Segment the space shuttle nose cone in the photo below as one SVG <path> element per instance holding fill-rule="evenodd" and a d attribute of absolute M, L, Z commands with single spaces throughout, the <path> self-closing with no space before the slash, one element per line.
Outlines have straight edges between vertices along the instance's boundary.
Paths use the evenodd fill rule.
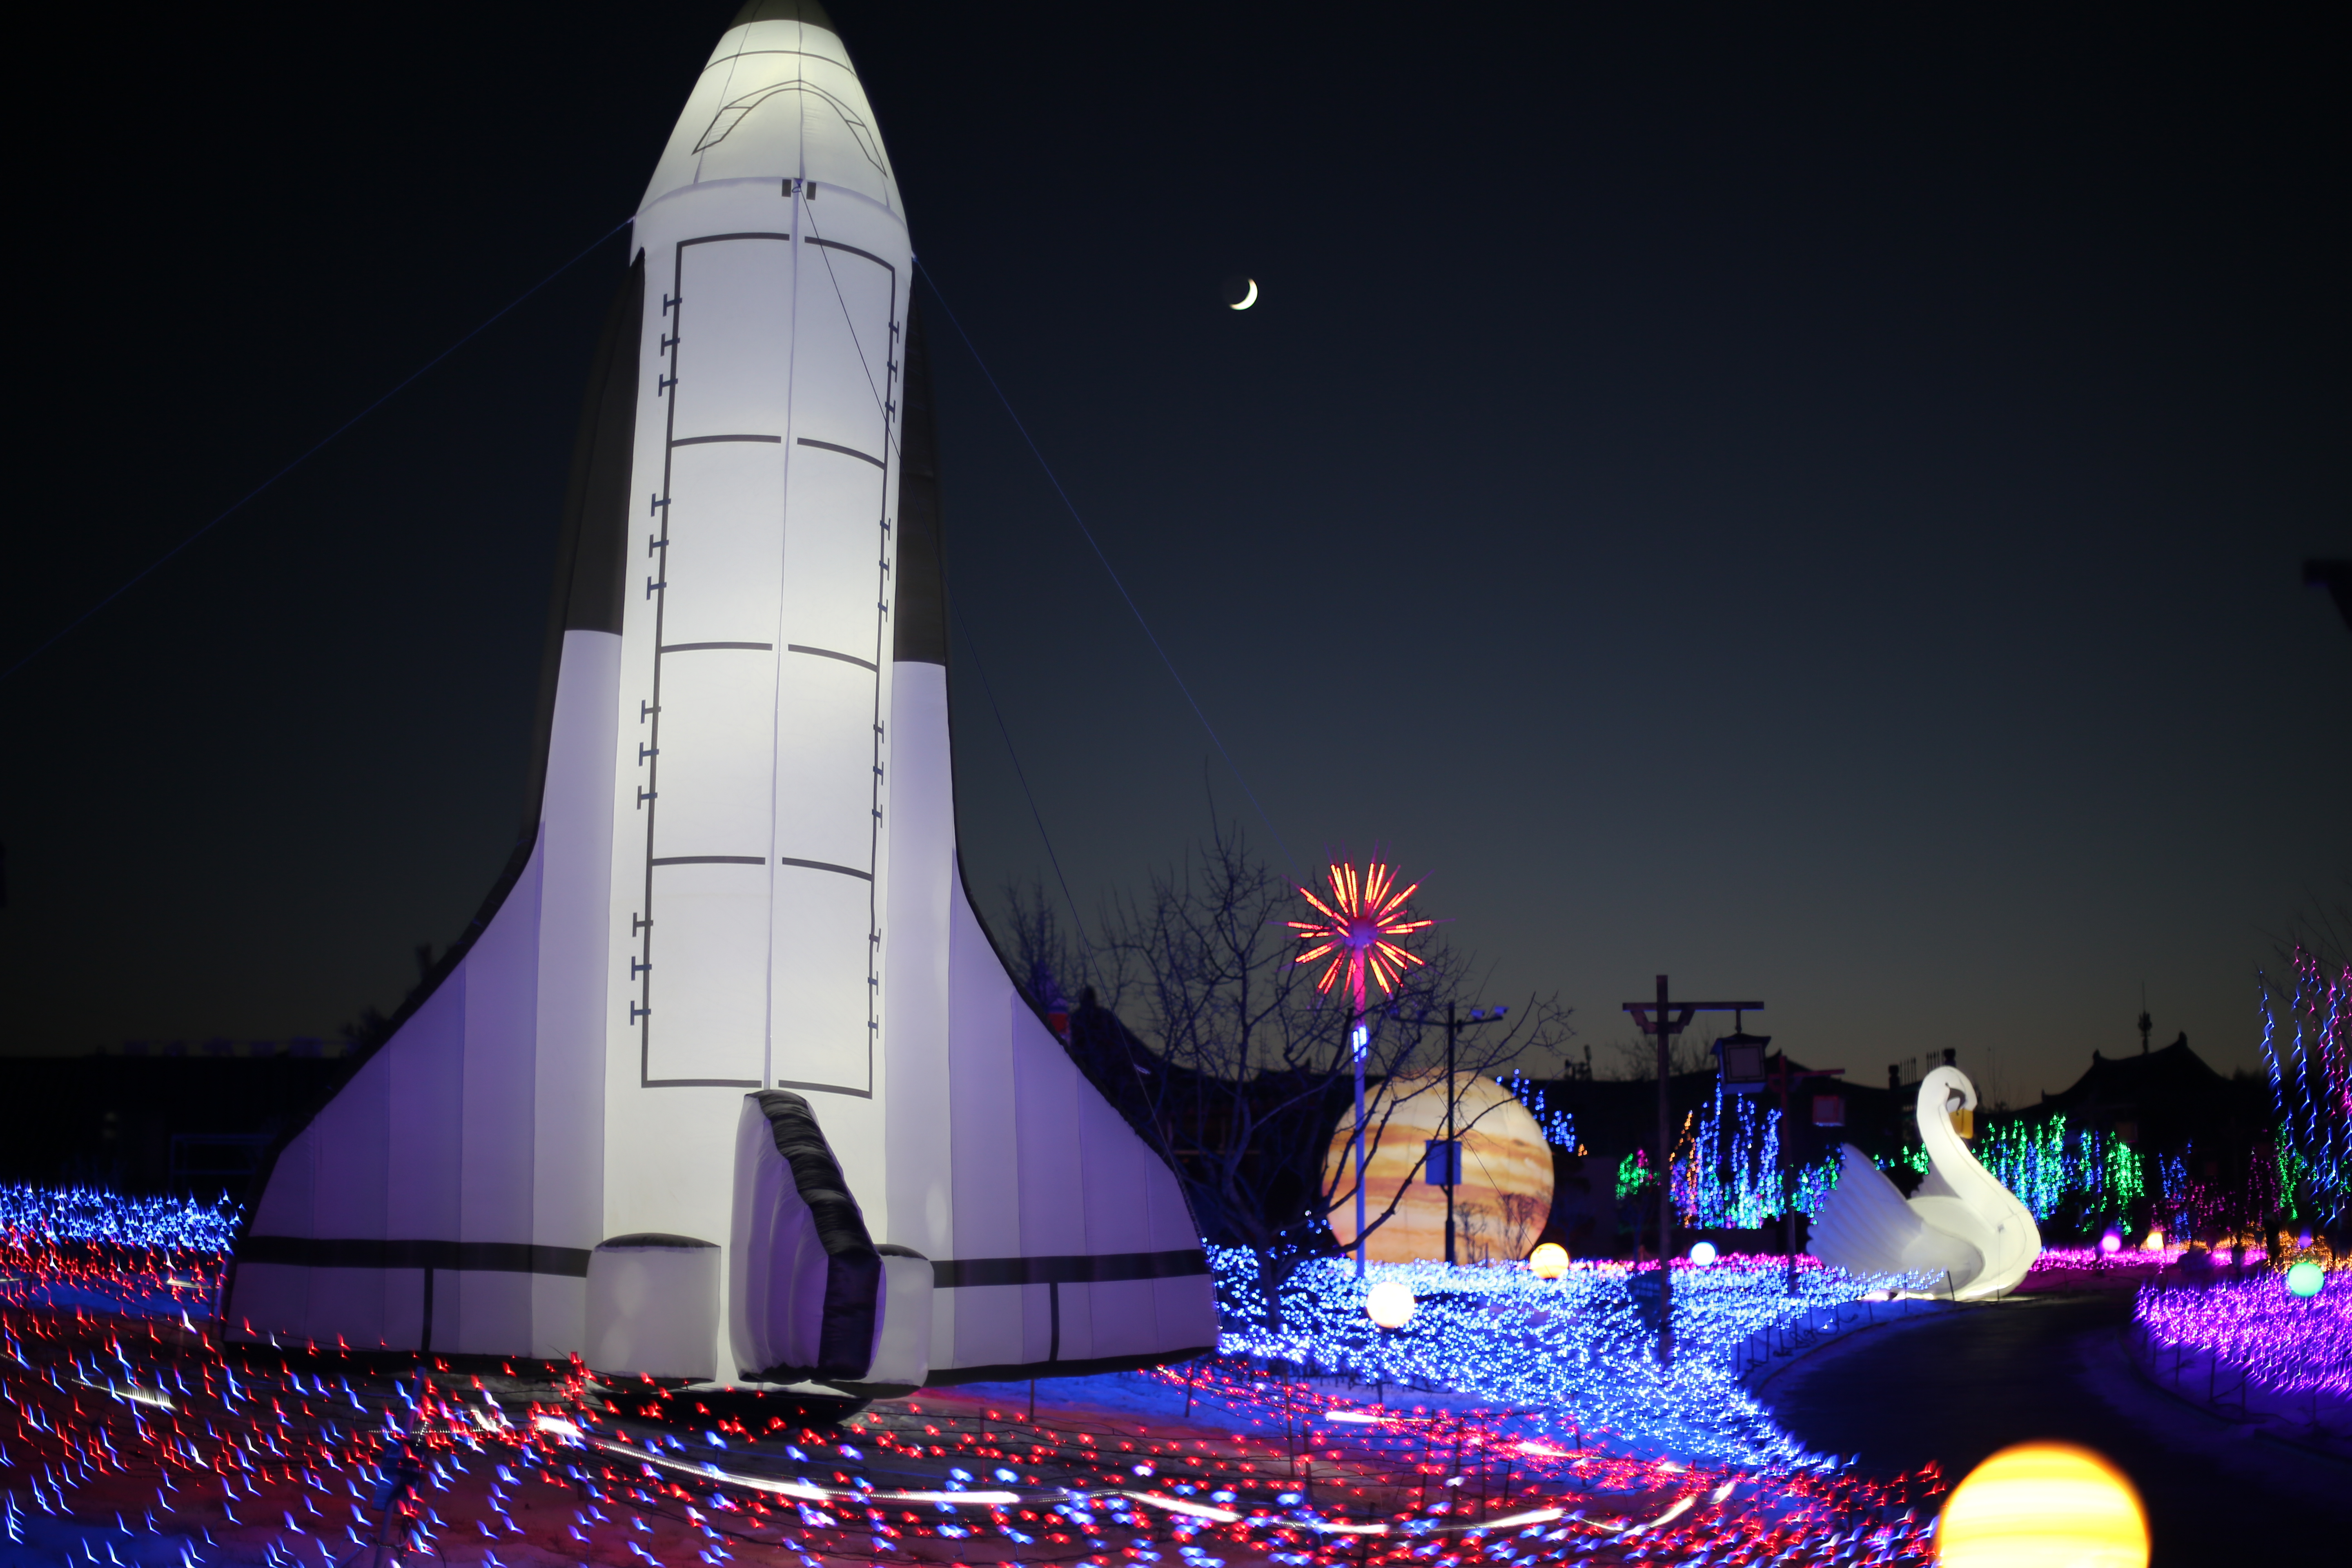
<path fill-rule="evenodd" d="M 739 26 L 763 21 L 803 22 L 837 31 L 824 7 L 814 0 L 747 0 L 730 25 Z"/>
<path fill-rule="evenodd" d="M 640 206 L 641 213 L 687 189 L 730 181 L 813 182 L 900 211 L 895 178 L 862 84 L 835 25 L 817 0 L 748 0 L 719 41 L 677 122 Z"/>

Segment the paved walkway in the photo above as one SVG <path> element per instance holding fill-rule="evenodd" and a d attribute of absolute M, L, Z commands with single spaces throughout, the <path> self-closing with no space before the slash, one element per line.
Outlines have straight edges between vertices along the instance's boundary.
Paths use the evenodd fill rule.
<path fill-rule="evenodd" d="M 2022 1298 L 1857 1334 L 1796 1364 L 1763 1387 L 1760 1395 L 1790 1430 L 1815 1449 L 1859 1457 L 1864 1470 L 1890 1475 L 1937 1461 L 1954 1483 L 1990 1453 L 2014 1443 L 2046 1437 L 2076 1443 L 2105 1454 L 2132 1478 L 2150 1515 L 2156 1565 L 2333 1561 L 2352 1498 L 2352 1466 L 2257 1436 L 2205 1415 L 2142 1382 L 2122 1352 L 2118 1332 L 2129 1321 L 2128 1290 Z"/>

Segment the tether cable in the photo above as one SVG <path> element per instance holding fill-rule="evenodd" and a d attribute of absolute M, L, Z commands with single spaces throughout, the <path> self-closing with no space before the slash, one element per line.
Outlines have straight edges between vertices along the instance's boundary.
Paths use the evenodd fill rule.
<path fill-rule="evenodd" d="M 1273 837 L 1296 877 L 1298 865 L 1279 832 L 1139 608 L 1088 526 L 946 300 L 935 279 L 917 256 L 913 263 L 1023 438 L 1081 533 L 1203 729 Z"/>
<path fill-rule="evenodd" d="M 100 599 L 0 674 L 0 682 L 11 678 L 110 605 L 384 405 L 635 221 L 634 215 L 614 226 L 410 374 L 394 386 L 229 505 L 199 528 Z"/>

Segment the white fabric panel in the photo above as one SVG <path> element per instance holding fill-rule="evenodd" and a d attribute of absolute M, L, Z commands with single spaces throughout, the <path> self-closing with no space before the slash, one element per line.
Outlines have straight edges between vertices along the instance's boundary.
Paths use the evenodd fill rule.
<path fill-rule="evenodd" d="M 1087 1226 L 1085 1199 L 1087 1174 L 1082 1156 L 1085 1102 L 1100 1099 L 1075 1070 L 1060 1043 L 1046 1031 L 1008 984 L 1003 999 L 1010 1023 L 1015 1106 L 1012 1123 L 1019 1155 L 1014 1170 L 1020 1220 L 1018 1230 L 1031 1252 L 1061 1253 L 1114 1249 L 1097 1241 Z M 1034 1238 L 1060 1238 L 1076 1245 L 1040 1244 Z"/>
<path fill-rule="evenodd" d="M 795 397 L 793 437 L 834 442 L 881 459 L 886 403 L 891 401 L 889 368 L 900 339 L 891 329 L 899 320 L 904 292 L 903 273 L 868 257 L 890 258 L 894 226 L 856 208 L 826 209 L 821 201 L 805 205 L 802 254 L 804 274 L 798 322 L 796 374 L 829 395 L 821 399 Z M 863 464 L 872 490 L 878 493 L 881 471 Z"/>
<path fill-rule="evenodd" d="M 781 738 L 775 784 L 779 855 L 872 872 L 876 840 L 874 754 L 877 679 L 873 672 L 839 659 L 802 654 L 788 657 L 782 666 L 777 722 Z M 862 953 L 857 966 L 862 984 L 866 968 Z"/>
<path fill-rule="evenodd" d="M 1188 1342 L 1164 1338 L 1156 1310 L 1153 1280 L 1134 1280 L 1091 1284 L 1076 1290 L 1064 1288 L 1065 1358 L 1134 1356 L 1182 1346 Z M 1072 1341 L 1073 1296 L 1087 1325 L 1082 1340 Z M 1214 1332 L 1190 1343 L 1214 1343 Z"/>
<path fill-rule="evenodd" d="M 491 923 L 467 955 L 457 1100 L 446 1113 L 457 1133 L 457 1235 L 460 1240 L 529 1244 L 533 1239 L 534 1128 L 526 1114 L 533 1091 L 544 854 L 534 854 Z M 444 1293 L 459 1310 L 450 1335 L 435 1334 L 436 1350 L 491 1353 L 530 1344 L 530 1294 L 524 1275 L 445 1273 L 436 1279 L 436 1319 Z"/>
<path fill-rule="evenodd" d="M 308 1235 L 332 1237 L 384 1238 L 392 1171 L 390 1154 L 391 1044 L 368 1061 L 312 1124 L 316 1152 L 313 1220 Z M 354 1346 L 373 1346 L 384 1342 L 385 1276 L 367 1269 L 312 1269 L 305 1321 L 286 1328 L 322 1344 L 340 1339 Z"/>
<path fill-rule="evenodd" d="M 318 1125 L 315 1121 L 292 1139 L 279 1155 L 265 1190 L 256 1205 L 252 1228 L 257 1234 L 310 1237 L 313 1235 Z"/>
<path fill-rule="evenodd" d="M 654 867 L 656 1015 L 645 1071 L 649 1079 L 757 1084 L 765 1060 L 769 870 L 761 865 L 687 864 Z"/>
<path fill-rule="evenodd" d="M 1102 1252 L 1150 1251 L 1148 1175 L 1164 1173 L 1164 1168 L 1102 1096 L 1088 1088 L 1079 1099 L 1078 1113 L 1071 1131 L 1081 1147 L 1085 1168 L 1083 1183 L 1085 1250 Z M 1077 1069 L 1065 1059 L 1065 1069 L 1075 1076 Z M 1032 1015 L 1030 1026 L 1042 1030 Z"/>
<path fill-rule="evenodd" d="M 874 1359 L 866 1381 L 920 1386 L 928 1378 L 931 1305 L 935 1298 L 932 1267 L 927 1258 L 885 1255 L 880 1318 Z"/>
<path fill-rule="evenodd" d="M 708 1243 L 698 1246 L 637 1245 L 597 1247 L 590 1262 L 583 1357 L 589 1367 L 601 1373 L 712 1380 L 719 1369 L 714 1360 L 714 1329 L 720 1312 L 719 1247 Z"/>
<path fill-rule="evenodd" d="M 534 1155 L 530 1237 L 541 1245 L 589 1248 L 601 1237 L 604 1203 L 603 1097 L 614 816 L 612 794 L 617 741 L 621 639 L 605 632 L 565 633 L 542 809 L 538 1012 L 529 1121 Z M 584 1280 L 535 1274 L 527 1278 L 532 1322 L 528 1354 L 556 1359 L 584 1342 Z"/>
<path fill-rule="evenodd" d="M 666 655 L 662 670 L 658 809 L 654 825 L 654 857 L 711 855 L 768 857 L 772 841 L 773 776 L 770 734 L 773 720 L 775 664 L 772 654 L 751 650 L 717 649 Z M 667 974 L 657 976 L 656 994 L 667 1000 Z M 668 946 L 668 931 L 656 932 L 656 952 Z M 657 873 L 656 897 L 669 890 Z"/>
<path fill-rule="evenodd" d="M 403 1026 L 399 1048 L 384 1047 L 390 1068 L 389 1112 L 391 1153 L 384 1235 L 386 1239 L 460 1238 L 459 1187 L 462 1178 L 460 1119 L 471 953 Z M 386 1270 L 383 1342 L 399 1346 L 418 1344 L 423 1324 L 423 1270 Z M 452 1328 L 452 1292 L 436 1289 L 448 1279 L 436 1279 L 435 1327 L 436 1349 Z"/>
<path fill-rule="evenodd" d="M 887 1168 L 880 1215 L 867 1203 L 869 1226 L 890 1240 L 938 1259 L 952 1257 L 953 1190 L 948 1108 L 950 890 L 954 881 L 951 778 L 943 667 L 902 662 L 894 666 L 890 699 L 891 760 L 887 782 L 888 921 L 883 945 L 885 994 L 878 1071 Z M 932 1298 L 930 1365 L 952 1366 L 959 1290 L 950 1289 Z"/>
<path fill-rule="evenodd" d="M 677 258 L 677 303 L 669 314 L 677 345 L 669 363 L 677 384 L 668 394 L 677 399 L 669 437 L 676 442 L 709 435 L 782 435 L 785 429 L 792 366 L 792 245 L 788 238 L 734 238 L 687 245 Z"/>
<path fill-rule="evenodd" d="M 855 456 L 796 444 L 788 468 L 782 622 L 787 644 L 847 654 L 877 663 L 884 496 L 882 470 Z M 879 458 L 880 416 L 877 410 L 854 442 L 842 442 Z M 849 374 L 864 385 L 853 363 Z"/>
<path fill-rule="evenodd" d="M 1013 1050 L 1005 997 L 1010 984 L 993 950 L 960 895 L 952 898 L 950 950 L 954 1005 L 949 1029 L 950 1130 L 953 1188 L 961 1195 L 954 1216 L 952 1259 L 1009 1258 L 1034 1251 L 1081 1251 L 1084 1246 L 1025 1247 L 1021 1226 L 1017 1180 L 1019 1140 L 1014 1128 Z M 1024 1353 L 1022 1287 L 968 1287 L 951 1291 L 955 1309 L 954 1365 L 993 1364 L 1019 1361 Z"/>
<path fill-rule="evenodd" d="M 778 1085 L 795 1088 L 837 1088 L 862 1094 L 869 1091 L 868 932 L 872 890 L 868 881 L 826 870 L 784 865 L 777 871 L 776 931 L 772 1073 Z"/>
<path fill-rule="evenodd" d="M 664 647 L 710 641 L 772 643 L 776 636 L 785 496 L 785 463 L 781 441 L 716 442 L 677 447 L 671 456 L 667 543 L 659 561 L 646 560 L 665 583 L 661 633 Z M 666 684 L 673 667 L 665 663 Z"/>

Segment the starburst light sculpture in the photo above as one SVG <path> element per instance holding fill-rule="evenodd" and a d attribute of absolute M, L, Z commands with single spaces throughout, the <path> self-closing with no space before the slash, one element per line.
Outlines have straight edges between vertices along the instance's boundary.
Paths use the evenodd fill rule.
<path fill-rule="evenodd" d="M 1355 1011 L 1360 1016 L 1367 1005 L 1367 973 L 1390 995 L 1407 969 L 1425 962 L 1399 944 L 1402 938 L 1433 926 L 1433 921 L 1409 919 L 1406 905 L 1419 883 L 1394 891 L 1395 874 L 1386 865 L 1374 861 L 1360 875 L 1349 862 L 1332 863 L 1328 868 L 1330 894 L 1328 901 L 1305 887 L 1297 889 L 1322 919 L 1286 921 L 1310 947 L 1294 961 L 1306 965 L 1328 957 L 1330 962 L 1317 984 L 1318 994 L 1328 994 L 1345 973 Z"/>

